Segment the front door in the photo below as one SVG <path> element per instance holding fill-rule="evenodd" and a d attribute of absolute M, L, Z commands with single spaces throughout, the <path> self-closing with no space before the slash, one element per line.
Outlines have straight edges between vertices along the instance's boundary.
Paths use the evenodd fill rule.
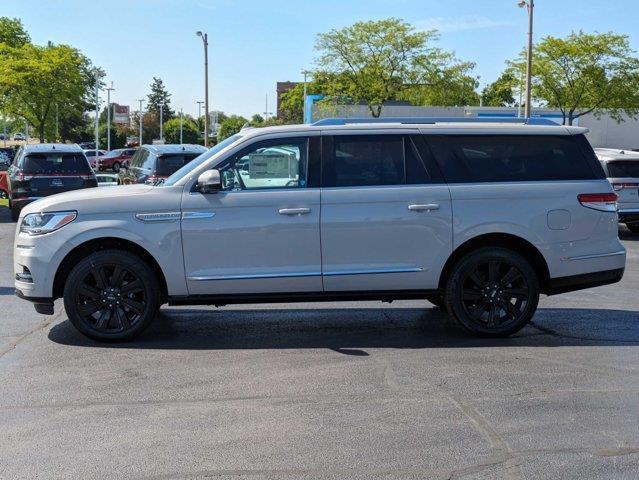
<path fill-rule="evenodd" d="M 182 204 L 182 238 L 188 290 L 191 295 L 260 294 L 277 293 L 322 292 L 319 226 L 320 212 L 320 189 L 309 183 L 309 166 L 319 161 L 318 154 L 319 136 L 293 136 L 285 138 L 257 140 L 219 165 L 224 189 L 216 193 L 184 192 Z"/>
<path fill-rule="evenodd" d="M 419 134 L 360 134 L 328 135 L 324 132 L 323 140 L 322 207 L 321 230 L 324 291 L 370 291 L 427 290 L 436 288 L 441 270 L 452 249 L 452 218 L 450 192 L 429 155 Z"/>

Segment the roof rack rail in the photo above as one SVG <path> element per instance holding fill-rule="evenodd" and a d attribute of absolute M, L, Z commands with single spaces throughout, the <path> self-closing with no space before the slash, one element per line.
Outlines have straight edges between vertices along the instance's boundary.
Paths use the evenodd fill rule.
<path fill-rule="evenodd" d="M 316 126 L 336 126 L 354 124 L 389 123 L 398 124 L 427 124 L 450 123 L 500 123 L 530 125 L 559 125 L 550 119 L 539 117 L 522 118 L 510 117 L 413 117 L 394 117 L 366 118 L 356 117 L 354 118 L 327 118 L 316 121 L 311 125 Z"/>

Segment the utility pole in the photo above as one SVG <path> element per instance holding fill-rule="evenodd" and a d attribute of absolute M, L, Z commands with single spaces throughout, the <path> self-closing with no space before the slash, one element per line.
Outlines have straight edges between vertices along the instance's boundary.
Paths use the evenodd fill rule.
<path fill-rule="evenodd" d="M 266 93 L 265 100 L 265 111 L 263 112 L 264 114 L 264 120 L 265 120 L 269 119 L 267 118 L 273 113 L 268 111 L 268 93 Z"/>
<path fill-rule="evenodd" d="M 205 90 L 205 112 L 204 129 L 205 133 L 204 138 L 204 146 L 208 148 L 208 130 L 209 102 L 208 79 L 208 37 L 207 33 L 199 31 L 195 34 L 202 38 L 204 49 Z"/>
<path fill-rule="evenodd" d="M 143 136 L 142 138 L 143 132 L 143 109 L 142 104 L 144 101 L 144 99 L 138 99 L 139 105 L 139 146 L 141 146 L 143 141 Z"/>
<path fill-rule="evenodd" d="M 99 89 L 101 76 L 99 71 L 96 68 L 95 89 L 95 155 L 96 165 L 98 160 L 99 140 Z"/>
<path fill-rule="evenodd" d="M 183 110 L 181 107 L 180 112 L 180 144 L 183 144 Z"/>
<path fill-rule="evenodd" d="M 532 50 L 533 46 L 533 24 L 534 4 L 534 0 L 520 0 L 518 4 L 519 8 L 527 8 L 528 16 L 528 40 L 527 53 L 526 76 L 525 112 L 524 114 L 525 118 L 530 118 L 531 114 L 531 101 L 532 79 L 532 60 L 533 54 Z"/>
<path fill-rule="evenodd" d="M 312 73 L 307 70 L 303 70 L 302 72 L 304 76 L 303 95 L 303 120 L 305 117 L 306 110 L 307 92 L 307 74 Z"/>
<path fill-rule="evenodd" d="M 164 139 L 163 138 L 163 110 L 164 104 L 160 104 L 159 106 L 160 110 L 160 140 L 163 144 Z"/>
<path fill-rule="evenodd" d="M 111 82 L 111 87 L 106 88 L 107 94 L 107 150 L 110 151 L 111 149 L 111 110 L 110 95 L 111 91 L 115 90 L 113 87 L 113 82 Z"/>

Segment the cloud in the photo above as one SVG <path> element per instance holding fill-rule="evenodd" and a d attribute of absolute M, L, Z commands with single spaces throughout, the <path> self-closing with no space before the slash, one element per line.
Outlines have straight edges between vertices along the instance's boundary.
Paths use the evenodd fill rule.
<path fill-rule="evenodd" d="M 445 17 L 433 17 L 414 23 L 418 29 L 427 30 L 435 29 L 441 32 L 455 32 L 468 30 L 487 29 L 513 25 L 513 21 L 491 19 L 480 15 L 465 15 L 467 16 Z"/>

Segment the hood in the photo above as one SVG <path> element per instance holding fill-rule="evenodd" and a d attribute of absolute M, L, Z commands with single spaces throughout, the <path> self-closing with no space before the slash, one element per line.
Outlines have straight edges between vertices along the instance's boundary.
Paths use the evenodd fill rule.
<path fill-rule="evenodd" d="M 28 204 L 23 210 L 23 214 L 52 211 L 75 210 L 79 213 L 112 213 L 137 210 L 141 206 L 148 207 L 154 203 L 161 209 L 164 205 L 161 193 L 168 193 L 168 188 L 134 184 L 118 186 L 107 188 L 94 187 L 66 192 L 49 196 Z M 150 195 L 153 199 L 147 199 Z M 167 198 L 173 195 L 166 195 Z"/>

